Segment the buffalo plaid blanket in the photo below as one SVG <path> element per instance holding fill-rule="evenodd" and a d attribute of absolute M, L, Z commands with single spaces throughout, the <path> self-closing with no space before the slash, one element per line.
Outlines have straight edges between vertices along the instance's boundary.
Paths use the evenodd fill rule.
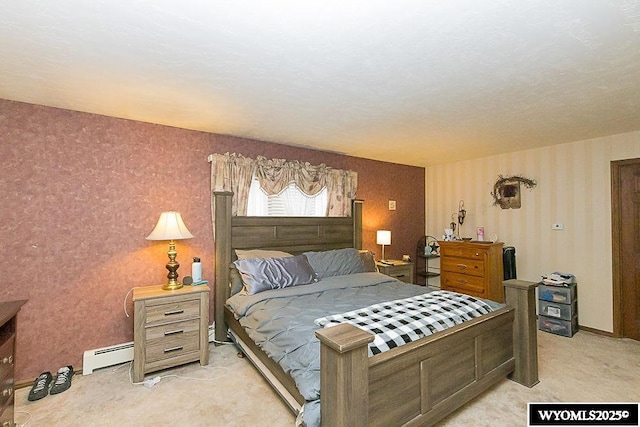
<path fill-rule="evenodd" d="M 467 295 L 446 291 L 434 291 L 423 295 L 376 304 L 348 312 L 315 319 L 315 324 L 321 327 L 328 327 L 343 323 L 349 323 L 375 335 L 374 341 L 369 344 L 369 355 L 375 355 L 461 323 L 488 313 L 494 310 L 482 300 Z"/>

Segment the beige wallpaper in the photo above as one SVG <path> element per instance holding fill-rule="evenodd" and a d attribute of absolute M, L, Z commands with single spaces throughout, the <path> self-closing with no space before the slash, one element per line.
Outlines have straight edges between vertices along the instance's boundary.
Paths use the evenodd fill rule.
<path fill-rule="evenodd" d="M 516 249 L 518 279 L 538 281 L 543 274 L 559 271 L 575 274 L 578 282 L 578 308 L 580 325 L 609 332 L 613 331 L 612 286 L 610 161 L 640 157 L 640 131 L 624 134 L 448 164 L 426 168 L 426 233 L 441 237 L 444 229 L 451 220 L 451 214 L 457 212 L 459 201 L 463 200 L 468 215 L 462 229 L 462 236 L 475 237 L 476 226 L 485 227 L 485 236 L 497 235 L 499 240 Z M 505 210 L 492 205 L 493 200 L 490 194 L 499 174 L 504 176 L 519 175 L 537 180 L 538 186 L 532 190 L 522 189 L 522 208 Z M 560 231 L 552 230 L 552 223 L 564 223 L 564 229 Z"/>

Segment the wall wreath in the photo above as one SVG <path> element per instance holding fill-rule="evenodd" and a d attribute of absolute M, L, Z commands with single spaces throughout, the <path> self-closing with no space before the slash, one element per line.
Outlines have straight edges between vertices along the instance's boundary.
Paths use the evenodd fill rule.
<path fill-rule="evenodd" d="M 491 193 L 494 201 L 493 206 L 499 206 L 503 209 L 508 209 L 510 208 L 517 209 L 521 207 L 520 187 L 522 185 L 529 189 L 534 189 L 538 183 L 534 180 L 517 175 L 506 177 L 499 175 Z"/>

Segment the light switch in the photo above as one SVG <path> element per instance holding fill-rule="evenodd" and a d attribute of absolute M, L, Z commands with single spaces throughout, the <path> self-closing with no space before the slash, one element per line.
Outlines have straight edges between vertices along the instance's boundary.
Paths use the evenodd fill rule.
<path fill-rule="evenodd" d="M 394 200 L 389 200 L 389 210 L 394 211 L 396 210 L 396 201 Z"/>

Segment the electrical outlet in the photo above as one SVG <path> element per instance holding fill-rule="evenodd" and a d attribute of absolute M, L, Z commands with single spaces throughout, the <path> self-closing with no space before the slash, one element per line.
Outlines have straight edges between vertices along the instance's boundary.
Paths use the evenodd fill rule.
<path fill-rule="evenodd" d="M 391 211 L 395 211 L 396 209 L 396 201 L 394 200 L 389 200 L 389 210 Z"/>
<path fill-rule="evenodd" d="M 564 228 L 564 224 L 560 223 L 553 223 L 551 228 L 553 229 L 551 230 L 563 230 Z"/>

